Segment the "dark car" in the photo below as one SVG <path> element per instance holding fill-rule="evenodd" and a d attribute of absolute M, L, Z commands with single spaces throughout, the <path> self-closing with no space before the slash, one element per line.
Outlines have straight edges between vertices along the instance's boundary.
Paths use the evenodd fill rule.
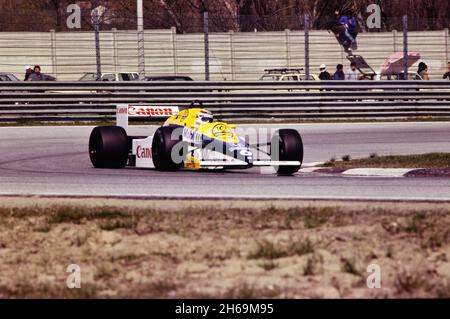
<path fill-rule="evenodd" d="M 193 79 L 191 77 L 187 76 L 178 76 L 174 75 L 172 76 L 148 76 L 144 78 L 144 81 L 193 81 Z"/>

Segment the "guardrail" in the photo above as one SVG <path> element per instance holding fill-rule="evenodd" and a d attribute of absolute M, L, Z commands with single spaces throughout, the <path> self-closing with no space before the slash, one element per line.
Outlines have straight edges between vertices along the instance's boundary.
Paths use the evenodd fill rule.
<path fill-rule="evenodd" d="M 246 120 L 267 119 L 300 119 L 385 118 L 403 118 L 426 117 L 450 118 L 450 81 L 316 81 L 294 82 L 224 82 L 16 82 L 0 82 L 0 122 L 41 121 L 88 121 L 111 120 L 115 117 L 116 104 L 138 104 L 158 106 L 173 105 L 188 107 L 192 101 L 197 101 L 224 119 L 242 119 Z"/>

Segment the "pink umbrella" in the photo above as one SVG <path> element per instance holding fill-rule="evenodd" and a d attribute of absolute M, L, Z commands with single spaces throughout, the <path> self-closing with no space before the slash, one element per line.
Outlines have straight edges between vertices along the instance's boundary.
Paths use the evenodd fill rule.
<path fill-rule="evenodd" d="M 398 52 L 390 55 L 386 58 L 381 68 L 381 74 L 384 75 L 400 74 L 404 69 L 404 56 L 403 52 Z M 420 53 L 414 52 L 409 52 L 407 57 L 408 61 L 408 68 L 418 61 L 421 57 Z"/>

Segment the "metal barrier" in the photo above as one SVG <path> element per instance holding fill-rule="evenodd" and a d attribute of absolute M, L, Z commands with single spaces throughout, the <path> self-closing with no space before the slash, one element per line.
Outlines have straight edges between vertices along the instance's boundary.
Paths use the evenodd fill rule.
<path fill-rule="evenodd" d="M 450 81 L 316 81 L 294 82 L 198 82 L 32 82 L 0 82 L 0 122 L 43 121 L 92 121 L 113 120 L 116 104 L 141 104 L 157 106 L 174 105 L 187 107 L 194 101 L 202 102 L 203 106 L 217 114 L 219 118 L 249 120 L 274 119 L 283 120 L 359 118 L 357 119 L 384 118 L 414 118 L 423 117 L 450 118 Z"/>

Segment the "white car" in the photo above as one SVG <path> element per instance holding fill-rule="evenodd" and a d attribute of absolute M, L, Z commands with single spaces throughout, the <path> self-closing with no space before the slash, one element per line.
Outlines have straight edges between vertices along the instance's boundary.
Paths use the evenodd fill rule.
<path fill-rule="evenodd" d="M 259 79 L 262 81 L 302 81 L 306 80 L 306 75 L 303 68 L 283 68 L 279 69 L 265 69 L 266 74 L 265 74 Z M 319 77 L 315 74 L 310 74 L 309 80 L 320 81 Z"/>
<path fill-rule="evenodd" d="M 378 73 L 376 77 L 377 82 L 378 81 L 383 80 L 403 80 L 404 78 L 404 72 L 402 72 L 398 74 L 382 74 Z M 408 80 L 422 80 L 421 76 L 417 73 L 413 71 L 408 71 Z"/>
<path fill-rule="evenodd" d="M 123 72 L 119 73 L 102 73 L 101 80 L 102 81 L 138 81 L 139 79 L 139 74 L 134 72 Z M 78 80 L 81 81 L 96 81 L 97 75 L 96 73 L 92 72 L 90 73 L 86 73 Z"/>

